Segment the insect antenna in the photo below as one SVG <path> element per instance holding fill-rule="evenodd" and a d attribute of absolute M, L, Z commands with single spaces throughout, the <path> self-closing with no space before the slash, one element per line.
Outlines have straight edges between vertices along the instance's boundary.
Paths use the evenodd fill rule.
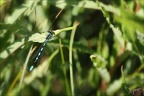
<path fill-rule="evenodd" d="M 57 14 L 52 22 L 52 23 L 49 28 L 48 30 L 52 30 L 51 29 L 55 21 L 59 16 L 63 10 L 62 8 Z"/>

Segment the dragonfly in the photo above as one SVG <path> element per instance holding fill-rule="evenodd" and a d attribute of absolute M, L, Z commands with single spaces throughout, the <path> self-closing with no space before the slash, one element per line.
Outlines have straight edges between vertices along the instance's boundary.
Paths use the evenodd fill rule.
<path fill-rule="evenodd" d="M 54 32 L 50 30 L 56 19 L 57 17 L 58 19 L 58 17 L 61 13 L 63 10 L 64 9 L 61 9 L 56 16 L 51 25 L 48 31 L 47 30 L 48 33 L 46 37 L 44 42 L 36 49 L 36 52 L 33 58 L 34 58 L 34 63 L 33 61 L 30 67 L 29 66 L 29 70 L 31 73 L 33 69 L 38 66 L 41 60 L 42 56 L 44 52 L 44 49 L 47 43 L 51 38 L 54 34 Z"/>

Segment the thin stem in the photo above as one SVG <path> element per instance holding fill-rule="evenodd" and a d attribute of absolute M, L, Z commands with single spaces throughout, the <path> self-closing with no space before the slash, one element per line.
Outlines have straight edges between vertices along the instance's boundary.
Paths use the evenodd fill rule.
<path fill-rule="evenodd" d="M 74 91 L 74 84 L 73 75 L 73 71 L 72 62 L 73 64 L 72 59 L 72 53 L 73 45 L 74 37 L 76 29 L 76 27 L 74 27 L 71 34 L 70 40 L 69 51 L 69 61 L 70 65 L 69 63 L 70 72 L 70 76 L 71 90 L 72 96 L 75 96 Z M 76 22 L 74 22 L 74 26 L 78 23 Z"/>
<path fill-rule="evenodd" d="M 32 45 L 29 51 L 28 55 L 24 64 L 24 68 L 23 68 L 21 77 L 19 85 L 19 89 L 18 94 L 19 96 L 21 88 L 24 77 L 26 70 L 27 66 L 30 56 L 30 52 L 32 49 Z"/>
<path fill-rule="evenodd" d="M 64 56 L 63 52 L 61 39 L 59 39 L 60 47 L 60 51 L 62 62 L 63 67 L 64 81 L 66 89 L 67 95 L 68 96 L 70 96 L 70 90 L 67 78 L 66 72 L 66 68 L 65 63 Z"/>

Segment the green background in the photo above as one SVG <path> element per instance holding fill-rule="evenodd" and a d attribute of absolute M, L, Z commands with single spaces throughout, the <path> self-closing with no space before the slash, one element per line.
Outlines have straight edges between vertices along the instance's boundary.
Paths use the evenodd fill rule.
<path fill-rule="evenodd" d="M 91 0 L 12 0 L 0 0 L 0 75 L 0 94 L 3 95 L 14 96 L 18 95 L 25 96 L 30 96 L 34 95 L 41 96 L 108 96 L 120 96 L 141 94 L 144 83 L 144 74 L 143 76 L 144 68 L 144 4 L 143 0 L 97 0 L 99 1 Z M 46 45 L 45 50 L 40 63 L 32 72 L 28 72 L 28 67 L 34 63 L 30 62 L 35 58 L 33 54 L 36 54 L 35 47 L 44 41 L 48 30 L 52 30 L 55 32 L 59 31 L 59 33 L 54 35 Z M 140 88 L 140 90 L 132 93 L 135 88 Z M 58 17 L 56 17 L 60 10 L 62 10 Z"/>

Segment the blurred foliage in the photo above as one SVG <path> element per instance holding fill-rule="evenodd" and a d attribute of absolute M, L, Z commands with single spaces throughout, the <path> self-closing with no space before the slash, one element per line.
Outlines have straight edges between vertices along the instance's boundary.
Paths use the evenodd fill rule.
<path fill-rule="evenodd" d="M 131 95 L 135 96 L 143 93 L 144 79 L 144 4 L 143 0 L 73 0 L 0 0 L 0 95 L 10 95 L 17 96 L 15 95 L 28 96 L 36 95 L 45 96 L 94 96 L 127 96 Z M 36 45 L 43 42 L 47 34 L 47 30 L 52 30 L 57 33 L 53 37 L 47 44 L 40 65 L 31 72 L 28 71 L 29 62 L 32 57 L 31 55 Z M 62 8 L 63 10 L 59 17 L 56 17 L 58 13 Z M 52 25 L 51 29 L 48 28 Z"/>

